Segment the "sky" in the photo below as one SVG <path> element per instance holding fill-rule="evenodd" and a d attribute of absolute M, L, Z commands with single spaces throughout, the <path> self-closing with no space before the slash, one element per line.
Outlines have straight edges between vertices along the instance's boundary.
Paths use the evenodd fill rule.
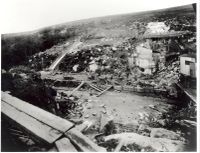
<path fill-rule="evenodd" d="M 0 17 L 1 21 L 0 28 L 1 33 L 12 33 L 30 31 L 38 29 L 44 27 L 61 23 L 94 17 L 110 15 L 118 14 L 122 14 L 142 11 L 159 9 L 189 4 L 196 2 L 198 0 L 0 0 Z"/>

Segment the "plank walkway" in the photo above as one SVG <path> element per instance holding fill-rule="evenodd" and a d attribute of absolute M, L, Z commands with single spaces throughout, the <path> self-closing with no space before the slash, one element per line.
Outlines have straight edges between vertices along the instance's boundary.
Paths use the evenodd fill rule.
<path fill-rule="evenodd" d="M 62 133 L 43 123 L 34 118 L 33 118 L 17 109 L 11 105 L 3 101 L 2 102 L 1 106 L 2 108 L 2 113 L 18 124 L 22 125 L 22 128 L 26 130 L 29 133 L 31 133 L 31 135 L 35 135 L 35 136 L 43 141 L 47 142 L 47 143 L 51 144 L 55 141 L 60 137 L 62 136 Z"/>
<path fill-rule="evenodd" d="M 8 94 L 9 93 L 1 92 L 1 111 L 8 121 L 16 126 L 21 128 L 26 132 L 35 138 L 36 138 L 42 142 L 46 142 L 47 144 L 54 145 L 58 152 L 59 151 L 73 152 L 76 151 L 91 151 L 95 152 L 100 151 L 106 151 L 105 148 L 100 147 L 79 131 L 76 128 L 73 123 L 72 123 L 65 119 L 59 117 L 46 111 L 39 108 L 19 99 Z"/>
<path fill-rule="evenodd" d="M 65 132 L 74 126 L 73 125 L 70 121 L 64 120 L 62 118 L 55 115 L 49 112 L 45 111 L 42 109 L 28 103 L 10 95 L 3 92 L 1 92 L 1 100 L 15 108 L 23 113 L 28 115 L 33 118 L 38 120 L 42 123 L 47 124 L 51 127 L 61 132 Z M 5 110 L 3 109 L 2 109 L 3 111 Z"/>

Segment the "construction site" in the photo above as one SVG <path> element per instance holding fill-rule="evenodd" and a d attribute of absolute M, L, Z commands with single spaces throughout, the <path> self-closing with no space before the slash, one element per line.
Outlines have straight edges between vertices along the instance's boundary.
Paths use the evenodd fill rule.
<path fill-rule="evenodd" d="M 71 152 L 84 151 L 118 152 L 122 151 L 141 152 L 170 152 L 197 151 L 197 127 L 196 84 L 197 80 L 196 73 L 197 66 L 196 47 L 196 4 L 190 5 L 149 12 L 91 19 L 64 24 L 42 29 L 31 33 L 19 35 L 2 35 L 1 103 L 1 145 L 2 151 L 62 151 Z"/>

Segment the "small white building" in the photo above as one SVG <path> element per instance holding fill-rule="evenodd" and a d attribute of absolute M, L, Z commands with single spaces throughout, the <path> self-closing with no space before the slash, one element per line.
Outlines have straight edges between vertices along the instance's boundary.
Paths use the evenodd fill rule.
<path fill-rule="evenodd" d="M 196 61 L 195 57 L 187 54 L 184 54 L 180 56 L 180 72 L 184 75 L 194 77 L 196 76 Z"/>

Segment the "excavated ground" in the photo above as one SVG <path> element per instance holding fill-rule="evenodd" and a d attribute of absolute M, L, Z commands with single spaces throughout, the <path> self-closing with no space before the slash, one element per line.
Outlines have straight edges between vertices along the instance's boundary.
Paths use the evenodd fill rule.
<path fill-rule="evenodd" d="M 74 86 L 69 87 L 58 83 L 53 85 L 59 85 L 54 87 L 58 93 L 61 93 L 65 95 L 69 95 L 72 91 L 75 88 L 84 80 L 86 85 L 81 88 L 73 93 L 73 97 L 77 98 L 75 110 L 70 112 L 71 113 L 65 117 L 75 123 L 77 127 L 79 127 L 81 131 L 91 139 L 100 145 L 107 148 L 108 151 L 114 151 L 115 147 L 117 146 L 117 142 L 105 142 L 104 139 L 107 135 L 118 134 L 118 133 L 129 132 L 137 133 L 144 136 L 151 137 L 151 133 L 152 129 L 160 128 L 164 131 L 166 129 L 175 133 L 178 134 L 178 138 L 175 139 L 182 142 L 186 142 L 186 147 L 182 150 L 192 150 L 195 146 L 194 138 L 195 134 L 195 128 L 190 129 L 181 123 L 181 120 L 187 119 L 182 115 L 180 115 L 179 111 L 182 112 L 182 106 L 180 105 L 185 102 L 177 99 L 169 99 L 160 95 L 156 95 L 146 96 L 146 94 L 111 89 L 98 97 L 99 92 L 90 87 L 87 83 L 92 83 L 87 79 L 87 75 L 83 73 L 71 74 L 61 74 L 57 71 L 56 74 L 46 77 L 50 80 L 60 80 L 62 83 L 65 79 L 70 80 L 75 82 Z M 128 150 L 135 151 L 140 151 L 143 149 L 128 145 L 121 148 L 123 152 Z M 188 112 L 186 109 L 184 112 L 186 116 Z M 149 151 L 155 151 L 150 149 Z"/>

